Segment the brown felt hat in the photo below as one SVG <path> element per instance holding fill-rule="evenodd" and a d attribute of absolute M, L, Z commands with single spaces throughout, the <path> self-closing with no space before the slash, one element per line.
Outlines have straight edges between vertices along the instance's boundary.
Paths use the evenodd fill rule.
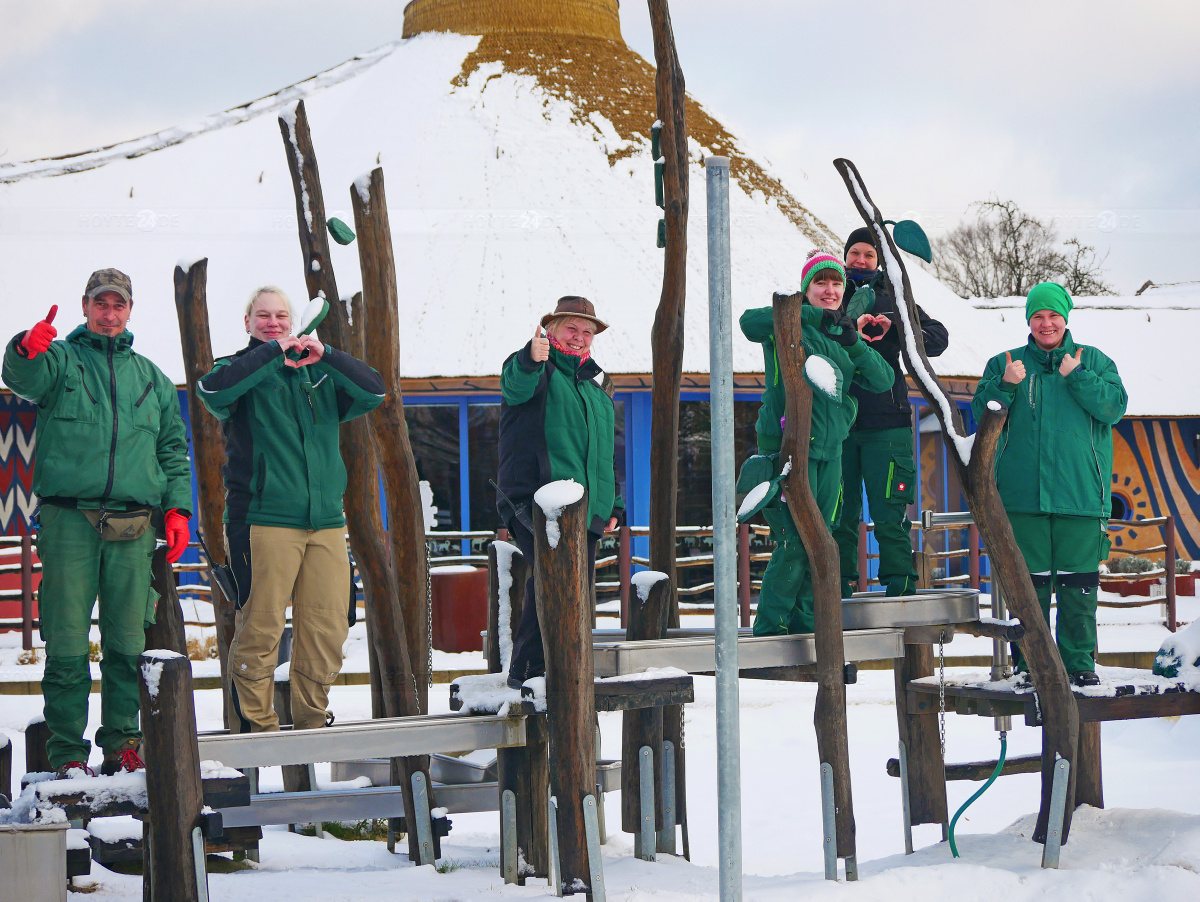
<path fill-rule="evenodd" d="M 596 331 L 597 335 L 608 328 L 608 324 L 596 317 L 593 303 L 585 298 L 577 296 L 564 296 L 558 300 L 555 311 L 542 317 L 540 324 L 544 329 L 550 321 L 558 317 L 566 316 L 586 319 L 593 322 L 597 327 Z"/>

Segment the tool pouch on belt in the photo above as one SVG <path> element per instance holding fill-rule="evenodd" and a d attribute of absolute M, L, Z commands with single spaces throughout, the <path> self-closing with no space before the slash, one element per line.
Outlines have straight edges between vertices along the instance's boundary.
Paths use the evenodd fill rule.
<path fill-rule="evenodd" d="M 142 537 L 151 526 L 151 508 L 134 508 L 122 511 L 79 508 L 80 512 L 97 531 L 104 541 L 130 541 Z"/>

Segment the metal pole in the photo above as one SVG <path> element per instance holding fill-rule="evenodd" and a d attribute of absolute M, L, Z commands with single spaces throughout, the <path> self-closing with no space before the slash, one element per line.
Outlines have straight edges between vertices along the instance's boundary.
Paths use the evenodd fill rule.
<path fill-rule="evenodd" d="M 729 159 L 724 157 L 708 157 L 705 162 L 707 181 L 709 280 L 711 450 L 712 455 L 714 578 L 718 768 L 719 881 L 721 902 L 740 902 L 742 893 L 740 748 L 738 641 L 737 526 L 736 522 L 731 287 L 729 204 Z"/>

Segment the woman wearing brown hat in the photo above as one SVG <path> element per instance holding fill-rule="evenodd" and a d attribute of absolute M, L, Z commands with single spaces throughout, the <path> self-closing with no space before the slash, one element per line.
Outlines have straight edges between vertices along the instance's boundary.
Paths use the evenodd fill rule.
<path fill-rule="evenodd" d="M 501 377 L 502 400 L 499 433 L 499 513 L 527 561 L 533 562 L 534 546 L 531 511 L 534 492 L 551 481 L 572 479 L 588 491 L 588 564 L 594 570 L 597 543 L 602 534 L 616 528 L 624 510 L 614 467 L 615 413 L 611 398 L 602 387 L 603 372 L 591 357 L 591 340 L 609 327 L 597 317 L 591 301 L 577 296 L 560 297 L 555 311 L 542 317 L 531 341 L 504 361 Z M 520 625 L 514 640 L 507 682 L 515 688 L 546 671 L 534 597 L 533 575 L 530 567 Z"/>

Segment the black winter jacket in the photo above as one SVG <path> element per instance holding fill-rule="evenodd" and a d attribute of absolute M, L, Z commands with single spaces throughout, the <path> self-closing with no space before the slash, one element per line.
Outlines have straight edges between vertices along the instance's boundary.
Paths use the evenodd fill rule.
<path fill-rule="evenodd" d="M 849 389 L 858 402 L 858 413 L 853 429 L 884 429 L 911 426 L 911 406 L 908 399 L 907 383 L 900 364 L 901 352 L 898 332 L 894 326 L 879 340 L 869 345 L 887 360 L 896 375 L 890 391 L 873 393 L 856 382 Z M 875 303 L 869 313 L 888 316 L 895 323 L 897 317 L 896 306 L 890 284 L 877 273 L 867 273 L 857 279 L 855 270 L 847 270 L 847 285 L 843 306 L 847 309 L 858 286 L 869 285 L 875 292 Z M 918 315 L 924 339 L 926 355 L 931 358 L 941 355 L 949 345 L 947 329 L 938 321 L 930 317 L 918 306 Z"/>

